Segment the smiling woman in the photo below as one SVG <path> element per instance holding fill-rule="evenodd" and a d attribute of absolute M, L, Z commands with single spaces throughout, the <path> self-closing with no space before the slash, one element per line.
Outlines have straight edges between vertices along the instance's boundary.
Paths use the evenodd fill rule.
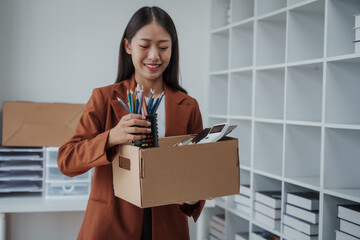
<path fill-rule="evenodd" d="M 158 137 L 189 134 L 196 134 L 202 131 L 202 119 L 197 101 L 188 95 L 184 89 L 179 85 L 179 51 L 177 35 L 174 23 L 168 14 L 163 10 L 157 7 L 143 7 L 134 14 L 127 25 L 120 44 L 118 74 L 115 84 L 95 89 L 80 120 L 75 135 L 60 148 L 58 154 L 58 167 L 65 175 L 74 176 L 84 173 L 90 169 L 95 168 L 92 188 L 86 211 L 78 239 L 132 239 L 136 240 L 155 239 L 160 240 L 171 239 L 185 240 L 190 238 L 189 233 L 187 216 L 192 217 L 197 220 L 205 204 L 205 200 L 200 200 L 151 208 L 142 209 L 114 195 L 112 179 L 112 161 L 118 145 L 128 143 L 135 140 L 144 139 L 146 133 L 150 132 L 150 125 L 142 114 L 127 114 L 126 105 L 122 105 L 116 99 L 126 99 L 127 89 L 134 89 L 137 84 L 143 85 L 144 95 L 164 93 L 164 101 L 159 105 L 158 118 L 159 133 Z"/>

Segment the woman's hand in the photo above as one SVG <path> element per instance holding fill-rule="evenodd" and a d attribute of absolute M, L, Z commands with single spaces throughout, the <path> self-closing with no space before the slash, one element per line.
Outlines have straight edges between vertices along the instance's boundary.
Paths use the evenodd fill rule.
<path fill-rule="evenodd" d="M 115 127 L 110 130 L 106 147 L 106 149 L 110 149 L 112 147 L 116 145 L 125 143 L 134 140 L 140 140 L 146 137 L 145 134 L 150 133 L 152 128 L 148 128 L 151 124 L 149 121 L 145 120 L 145 116 L 138 114 L 128 114 L 121 118 L 119 122 Z M 135 133 L 140 135 L 134 135 Z"/>

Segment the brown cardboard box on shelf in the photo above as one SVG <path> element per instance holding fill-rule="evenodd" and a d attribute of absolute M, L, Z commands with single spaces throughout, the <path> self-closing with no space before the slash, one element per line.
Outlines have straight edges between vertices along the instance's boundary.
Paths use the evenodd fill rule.
<path fill-rule="evenodd" d="M 119 146 L 117 154 L 112 161 L 113 173 L 113 182 L 115 195 L 141 208 L 158 206 L 196 200 L 212 198 L 229 195 L 238 194 L 240 187 L 240 176 L 238 152 L 238 139 L 227 137 L 220 141 L 212 143 L 199 144 L 182 146 L 174 146 L 177 142 L 189 139 L 192 135 L 186 135 L 182 136 L 159 138 L 159 147 L 143 149 L 130 145 L 123 145 Z"/>
<path fill-rule="evenodd" d="M 47 103 L 24 102 L 3 102 L 3 114 L 2 137 L 2 146 L 60 146 L 75 133 L 75 129 L 82 114 L 85 106 L 84 104 Z"/>

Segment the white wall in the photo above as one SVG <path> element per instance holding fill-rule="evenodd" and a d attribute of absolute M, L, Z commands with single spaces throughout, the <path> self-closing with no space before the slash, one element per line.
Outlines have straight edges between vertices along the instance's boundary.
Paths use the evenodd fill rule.
<path fill-rule="evenodd" d="M 141 7 L 155 5 L 161 7 L 171 15 L 177 27 L 180 45 L 180 65 L 182 84 L 190 94 L 199 100 L 201 109 L 204 109 L 203 92 L 202 86 L 206 76 L 208 61 L 208 34 L 210 18 L 210 3 L 205 0 L 194 1 L 188 0 L 179 1 L 173 0 L 135 0 L 109 0 L 105 1 L 95 0 L 56 1 L 52 0 L 0 0 L 0 101 L 28 101 L 51 102 L 85 103 L 89 98 L 93 88 L 111 84 L 116 80 L 119 43 L 125 27 L 132 14 Z"/>
<path fill-rule="evenodd" d="M 182 84 L 188 91 L 190 95 L 198 99 L 201 110 L 205 109 L 203 85 L 207 77 L 209 40 L 208 36 L 210 21 L 210 1 L 204 0 L 178 0 L 108 0 L 104 1 L 96 0 L 65 0 L 61 1 L 49 0 L 0 0 L 0 101 L 23 101 L 85 103 L 89 98 L 93 88 L 112 84 L 116 78 L 119 42 L 125 27 L 132 14 L 142 6 L 159 6 L 171 15 L 177 27 L 180 44 L 180 65 Z M 15 232 L 22 231 L 27 233 L 27 239 L 37 239 L 36 231 L 43 231 L 45 222 L 49 224 L 53 221 L 41 221 L 43 214 L 28 213 L 8 216 L 10 223 L 7 228 L 10 239 L 21 239 Z M 69 215 L 65 214 L 45 214 L 47 219 L 57 216 L 62 221 L 68 221 Z M 78 214 L 74 219 L 73 226 L 80 226 L 81 213 L 67 213 Z M 25 220 L 20 222 L 15 219 L 31 219 L 33 216 L 35 220 L 30 226 Z M 63 239 L 60 231 L 53 232 L 54 239 Z M 70 228 L 68 234 L 72 234 L 74 230 Z M 57 229 L 53 227 L 49 227 L 53 231 Z M 0 112 L 3 112 L 1 103 Z"/>

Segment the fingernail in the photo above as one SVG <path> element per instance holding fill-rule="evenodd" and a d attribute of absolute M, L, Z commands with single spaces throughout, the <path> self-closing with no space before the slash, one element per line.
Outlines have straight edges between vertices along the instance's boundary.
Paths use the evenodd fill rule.
<path fill-rule="evenodd" d="M 147 125 L 150 126 L 151 124 L 151 122 L 147 122 Z"/>
<path fill-rule="evenodd" d="M 143 115 L 142 114 L 142 119 L 146 119 L 147 118 Z"/>
<path fill-rule="evenodd" d="M 149 128 L 148 127 L 147 132 L 151 132 L 151 129 Z"/>

